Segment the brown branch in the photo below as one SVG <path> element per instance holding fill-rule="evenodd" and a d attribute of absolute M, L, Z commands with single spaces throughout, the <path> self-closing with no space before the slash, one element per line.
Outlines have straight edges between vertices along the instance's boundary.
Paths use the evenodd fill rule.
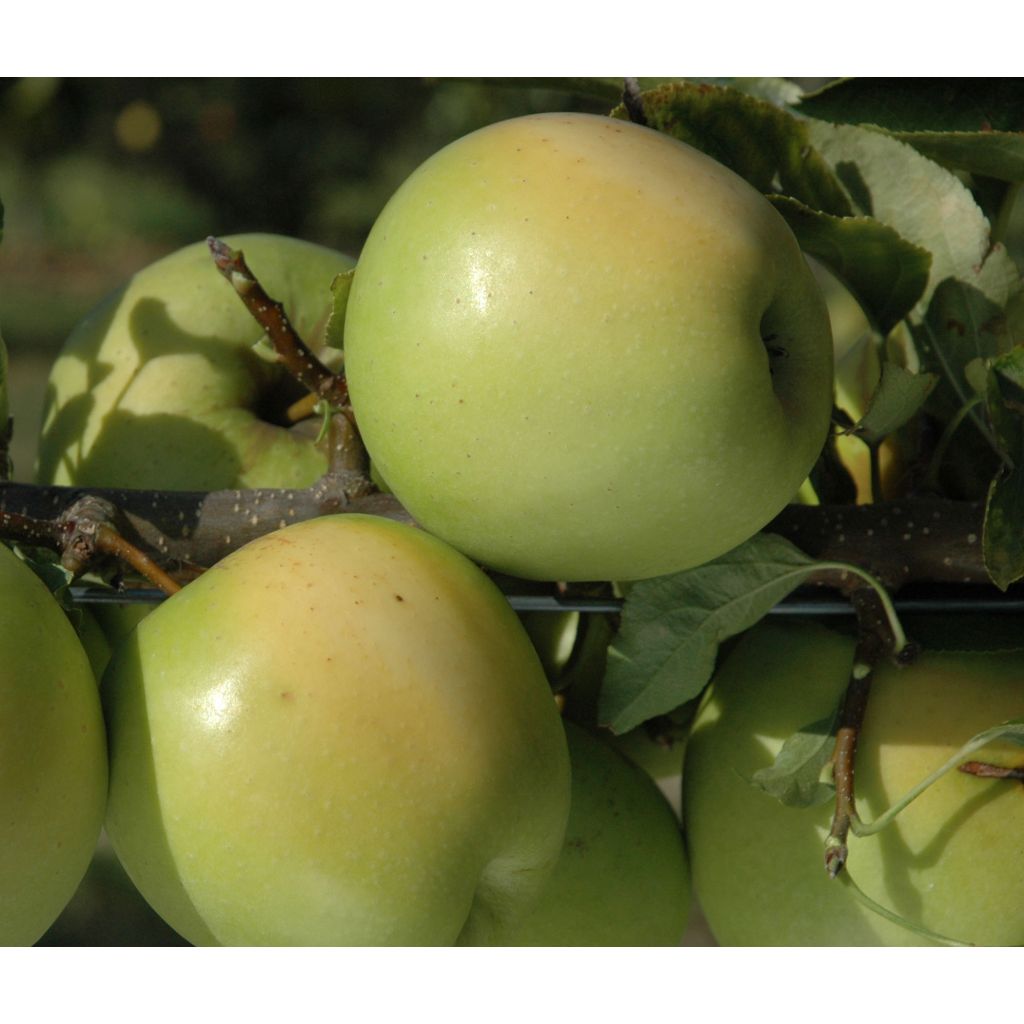
<path fill-rule="evenodd" d="M 209 566 L 252 539 L 289 524 L 331 513 L 358 512 L 412 523 L 412 519 L 393 496 L 369 491 L 365 476 L 358 472 L 342 472 L 326 475 L 309 488 L 288 490 L 282 489 L 232 490 L 205 492 L 92 489 L 0 483 L 0 535 L 64 553 L 68 548 L 70 523 L 109 522 L 129 542 L 175 579 L 183 580 L 195 576 L 196 568 Z M 106 518 L 82 516 L 75 504 L 87 497 L 107 504 Z M 85 557 L 92 541 L 79 536 L 75 539 Z"/>
<path fill-rule="evenodd" d="M 1016 766 L 1010 767 L 995 765 L 989 763 L 976 761 L 969 761 L 958 766 L 958 770 L 964 773 L 973 775 L 980 778 L 989 778 L 1024 781 L 1024 766 Z"/>
<path fill-rule="evenodd" d="M 166 573 L 148 556 L 121 536 L 113 527 L 104 524 L 96 531 L 96 552 L 115 557 L 125 563 L 163 592 L 169 596 L 182 589 L 181 584 L 175 581 Z"/>
<path fill-rule="evenodd" d="M 764 529 L 785 537 L 810 556 L 824 560 L 851 561 L 874 576 L 891 592 L 913 582 L 986 584 L 991 582 L 984 564 L 982 545 L 983 504 L 937 499 L 918 499 L 862 505 L 789 506 Z"/>
<path fill-rule="evenodd" d="M 208 237 L 207 242 L 217 268 L 229 282 L 251 314 L 264 330 L 270 342 L 285 368 L 310 391 L 340 410 L 349 404 L 347 384 L 343 374 L 335 374 L 321 362 L 295 331 L 281 303 L 269 297 L 246 263 L 242 252 L 231 248 L 218 238 Z"/>
<path fill-rule="evenodd" d="M 890 626 L 879 596 L 873 588 L 861 587 L 850 594 L 858 618 L 858 635 L 850 678 L 841 708 L 832 760 L 835 789 L 835 808 L 825 850 L 825 867 L 830 877 L 835 878 L 845 865 L 848 855 L 847 839 L 850 828 L 857 815 L 855 799 L 855 766 L 857 746 L 867 707 L 874 670 L 883 657 L 895 655 L 903 662 L 910 660 L 917 650 L 911 645 L 897 652 Z"/>

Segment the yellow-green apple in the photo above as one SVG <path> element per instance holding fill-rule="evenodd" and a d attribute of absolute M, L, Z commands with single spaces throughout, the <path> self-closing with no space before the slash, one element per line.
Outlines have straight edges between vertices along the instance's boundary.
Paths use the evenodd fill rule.
<path fill-rule="evenodd" d="M 689 869 L 678 818 L 650 777 L 606 742 L 570 722 L 565 723 L 572 770 L 571 808 L 564 846 L 553 876 L 544 888 L 538 902 L 512 933 L 510 944 L 572 946 L 678 945 L 685 930 L 690 904 Z"/>
<path fill-rule="evenodd" d="M 394 194 L 372 229 L 355 270 L 345 321 L 346 370 L 356 417 L 369 452 L 388 485 L 420 523 L 472 557 L 503 572 L 539 579 L 632 579 L 667 573 L 707 561 L 751 536 L 794 496 L 822 448 L 831 415 L 833 357 L 827 308 L 792 233 L 765 198 L 724 166 L 664 134 L 617 119 L 577 114 L 541 114 L 498 123 L 464 137 L 425 161 Z"/>
<path fill-rule="evenodd" d="M 76 626 L 76 632 L 89 661 L 97 682 L 101 679 L 112 653 L 111 641 L 92 610 L 87 607 L 78 609 L 80 618 Z"/>
<path fill-rule="evenodd" d="M 215 267 L 205 242 L 181 249 L 140 271 L 77 324 L 51 370 L 40 443 L 37 475 L 40 482 L 77 485 L 202 490 L 235 487 L 287 487 L 308 485 L 325 470 L 326 459 L 304 427 L 290 429 L 285 416 L 288 406 L 303 393 L 280 366 L 260 358 L 252 348 L 263 336 L 260 328 Z M 350 258 L 323 247 L 281 236 L 252 234 L 229 237 L 226 242 L 240 249 L 270 295 L 282 302 L 298 331 L 313 347 L 320 345 L 331 302 L 330 286 L 335 275 L 352 267 Z"/>
<path fill-rule="evenodd" d="M 438 539 L 411 527 L 365 516 L 341 515 L 310 520 L 263 537 L 234 552 L 147 616 L 117 650 L 102 682 L 112 754 L 107 831 L 123 864 L 144 897 L 175 930 L 195 944 L 434 944 L 498 942 L 536 897 L 560 852 L 569 808 L 569 764 L 564 732 L 538 657 L 505 598 L 477 567 Z"/>
<path fill-rule="evenodd" d="M 73 895 L 88 865 L 103 822 L 107 781 L 106 742 L 98 692 L 89 661 L 66 615 L 38 577 L 6 547 L 0 544 L 0 945 L 26 945 L 34 943 L 58 916 Z"/>
<path fill-rule="evenodd" d="M 770 766 L 785 740 L 798 729 L 826 719 L 842 697 L 853 665 L 854 639 L 812 623 L 763 623 L 743 637 L 716 674 L 687 744 L 683 807 L 696 896 L 719 943 L 747 945 L 883 945 L 924 943 L 928 940 L 868 908 L 838 879 L 829 879 L 824 867 L 824 844 L 833 808 L 830 802 L 811 808 L 788 807 L 750 785 L 755 772 Z M 908 921 L 946 938 L 978 944 L 1015 945 L 1024 943 L 1024 862 L 1021 857 L 1024 810 L 1020 782 L 981 778 L 955 771 L 940 778 L 875 836 L 851 837 L 846 872 L 870 899 Z M 1024 650 L 925 651 L 913 665 L 900 669 L 886 663 L 877 669 L 856 756 L 855 793 L 861 818 L 871 821 L 951 757 L 968 739 L 999 723 L 1024 716 Z M 1024 762 L 1021 748 L 1002 741 L 972 755 L 978 760 L 1005 766 Z"/>

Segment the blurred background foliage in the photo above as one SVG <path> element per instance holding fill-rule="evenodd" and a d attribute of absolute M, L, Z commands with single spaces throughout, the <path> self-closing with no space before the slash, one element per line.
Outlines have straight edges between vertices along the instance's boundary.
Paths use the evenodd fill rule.
<path fill-rule="evenodd" d="M 213 234 L 263 230 L 293 235 L 356 254 L 379 211 L 398 185 L 421 161 L 448 142 L 491 121 L 539 110 L 609 110 L 607 101 L 581 98 L 563 90 L 424 79 L 75 79 L 0 79 L 0 197 L 5 209 L 4 237 L 0 250 L 0 327 L 11 354 L 15 479 L 30 480 L 43 391 L 49 364 L 77 319 L 136 270 L 178 247 Z"/>

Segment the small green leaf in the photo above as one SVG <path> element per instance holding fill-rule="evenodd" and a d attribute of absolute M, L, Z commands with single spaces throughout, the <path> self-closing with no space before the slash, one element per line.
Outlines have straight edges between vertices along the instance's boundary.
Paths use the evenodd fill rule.
<path fill-rule="evenodd" d="M 931 373 L 915 374 L 886 359 L 881 365 L 881 379 L 864 416 L 849 432 L 860 436 L 867 444 L 878 444 L 887 436 L 900 428 L 922 409 L 928 396 L 938 381 L 938 377 Z"/>
<path fill-rule="evenodd" d="M 753 785 L 788 806 L 801 807 L 818 806 L 834 797 L 834 786 L 821 780 L 822 771 L 831 760 L 839 708 L 830 716 L 804 727 L 787 739 L 772 765 L 755 772 L 751 780 Z"/>
<path fill-rule="evenodd" d="M 343 349 L 344 325 L 348 300 L 355 271 L 355 267 L 347 272 L 337 274 L 331 285 L 332 299 L 332 309 L 327 323 L 325 335 L 325 345 L 338 349 Z"/>
<path fill-rule="evenodd" d="M 668 713 L 699 694 L 711 676 L 720 642 L 754 625 L 766 612 L 799 585 L 819 565 L 783 538 L 770 534 L 759 534 L 743 545 L 705 565 L 687 571 L 634 583 L 627 594 L 619 635 L 609 649 L 608 663 L 600 699 L 599 718 L 617 732 L 624 732 L 657 715 Z"/>
<path fill-rule="evenodd" d="M 885 335 L 918 304 L 928 283 L 931 257 L 927 251 L 901 237 L 895 229 L 870 217 L 838 217 L 814 210 L 788 196 L 769 196 L 771 200 L 790 226 L 804 251 L 820 260 L 843 281 L 857 300 L 879 334 Z"/>
<path fill-rule="evenodd" d="M 1004 591 L 1013 583 L 1024 578 L 1024 532 L 1020 529 L 1024 519 L 1024 466 L 1015 464 L 1014 468 L 1001 470 L 992 481 L 987 497 L 983 529 L 983 554 L 986 570 L 997 587 Z"/>
<path fill-rule="evenodd" d="M 705 152 L 743 177 L 761 192 L 788 194 L 812 208 L 842 216 L 852 212 L 849 202 L 831 170 L 815 150 L 808 137 L 806 122 L 767 101 L 731 88 L 705 84 L 685 83 L 659 87 L 642 94 L 643 109 L 649 125 Z M 627 117 L 624 107 L 613 111 L 614 116 Z"/>

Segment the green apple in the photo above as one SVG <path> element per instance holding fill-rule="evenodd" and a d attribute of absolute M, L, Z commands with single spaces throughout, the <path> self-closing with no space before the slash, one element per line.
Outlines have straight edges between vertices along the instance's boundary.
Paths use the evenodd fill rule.
<path fill-rule="evenodd" d="M 0 544 L 0 945 L 31 945 L 45 932 L 70 900 L 86 870 L 98 838 L 104 814 L 107 780 L 106 742 L 98 692 L 89 661 L 67 617 L 40 579 L 8 549 Z"/>
<path fill-rule="evenodd" d="M 664 134 L 620 120 L 590 115 L 542 114 L 501 122 L 470 134 L 431 157 L 400 187 L 375 222 L 355 270 L 345 321 L 346 370 L 356 417 L 370 455 L 395 494 L 421 524 L 480 562 L 513 575 L 541 579 L 633 579 L 667 573 L 705 562 L 749 538 L 794 496 L 818 455 L 828 431 L 832 399 L 832 347 L 827 308 L 790 229 L 762 195 L 724 166 Z"/>
<path fill-rule="evenodd" d="M 605 742 L 573 723 L 565 723 L 572 770 L 571 808 L 564 846 L 553 876 L 542 892 L 539 902 L 512 933 L 509 944 L 570 946 L 678 945 L 685 930 L 690 904 L 689 869 L 678 818 L 649 776 Z"/>
<path fill-rule="evenodd" d="M 144 897 L 175 930 L 195 944 L 434 944 L 498 942 L 536 897 L 558 859 L 569 810 L 569 764 L 564 732 L 538 658 L 506 599 L 476 566 L 439 540 L 409 526 L 353 514 L 314 519 L 263 537 L 230 555 L 147 616 L 117 650 L 102 683 L 111 744 L 111 781 L 107 831 L 123 864 Z"/>
<path fill-rule="evenodd" d="M 754 773 L 771 765 L 783 742 L 798 729 L 826 718 L 842 697 L 852 668 L 853 638 L 807 623 L 762 623 L 743 637 L 717 673 L 687 744 L 683 808 L 696 896 L 719 943 L 733 945 L 914 945 L 927 940 L 867 908 L 840 879 L 830 879 L 824 868 L 824 841 L 833 811 L 830 802 L 811 808 L 788 807 L 750 785 Z M 1024 803 L 1019 782 L 982 779 L 954 771 L 940 778 L 877 835 L 849 839 L 848 877 L 872 900 L 915 925 L 950 939 L 978 944 L 1013 945 L 1024 943 L 1024 869 L 1020 837 L 1024 832 Z M 857 751 L 856 796 L 861 819 L 872 820 L 947 760 L 971 737 L 1004 721 L 1024 716 L 1024 651 L 945 651 L 929 651 L 903 670 L 886 663 L 877 670 Z M 1022 748 L 1002 743 L 976 753 L 977 760 L 1021 765 Z"/>
<path fill-rule="evenodd" d="M 325 456 L 304 426 L 290 429 L 283 414 L 302 391 L 280 366 L 260 358 L 253 350 L 263 332 L 215 267 L 205 242 L 181 249 L 140 271 L 77 324 L 52 369 L 43 420 L 37 474 L 39 482 L 73 485 L 204 490 L 237 487 L 296 487 L 311 484 L 326 468 Z M 351 259 L 325 248 L 286 237 L 254 234 L 229 237 L 226 242 L 240 249 L 270 295 L 283 303 L 299 333 L 313 346 L 320 342 L 331 303 L 330 286 L 335 275 L 351 268 Z"/>
<path fill-rule="evenodd" d="M 77 635 L 87 656 L 97 682 L 101 679 L 112 653 L 112 644 L 93 611 L 89 607 L 79 609 L 80 618 L 76 628 Z"/>

